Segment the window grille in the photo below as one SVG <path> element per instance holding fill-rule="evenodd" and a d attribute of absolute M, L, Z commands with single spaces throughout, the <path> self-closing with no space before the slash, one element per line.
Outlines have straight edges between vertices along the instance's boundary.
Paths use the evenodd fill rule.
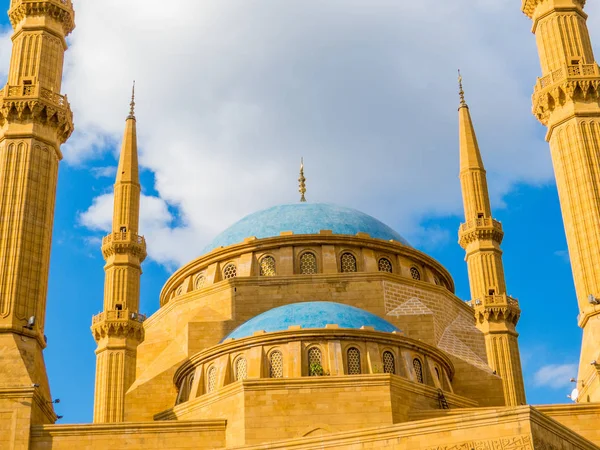
<path fill-rule="evenodd" d="M 344 273 L 353 272 L 357 272 L 357 267 L 356 258 L 350 253 L 344 253 L 341 257 L 341 272 L 346 272 Z"/>
<path fill-rule="evenodd" d="M 385 272 L 392 273 L 392 265 L 390 261 L 386 258 L 380 258 L 378 262 L 378 270 L 381 272 Z"/>
<path fill-rule="evenodd" d="M 421 280 L 421 275 L 419 271 L 416 267 L 411 267 L 410 272 L 412 278 L 416 280 Z"/>
<path fill-rule="evenodd" d="M 420 360 L 416 358 L 413 361 L 413 365 L 415 372 L 417 380 L 419 383 L 423 383 L 423 375 L 422 364 Z"/>
<path fill-rule="evenodd" d="M 216 367 L 213 366 L 209 368 L 207 376 L 207 392 L 209 393 L 214 391 L 216 387 L 217 377 L 217 371 Z"/>
<path fill-rule="evenodd" d="M 309 376 L 314 376 L 323 375 L 322 362 L 322 356 L 321 351 L 318 347 L 314 347 L 308 350 L 308 354 Z"/>
<path fill-rule="evenodd" d="M 283 378 L 283 357 L 281 352 L 277 350 L 274 351 L 269 354 L 269 364 L 270 378 Z"/>
<path fill-rule="evenodd" d="M 300 259 L 300 274 L 317 274 L 317 263 L 315 254 L 308 252 L 302 255 Z"/>
<path fill-rule="evenodd" d="M 237 276 L 237 269 L 235 265 L 236 264 L 229 264 L 224 268 L 223 273 L 223 275 L 224 279 L 229 279 Z"/>
<path fill-rule="evenodd" d="M 275 266 L 275 259 L 271 256 L 264 256 L 260 261 L 260 276 L 272 276 L 276 275 Z"/>
<path fill-rule="evenodd" d="M 245 358 L 241 357 L 236 360 L 235 367 L 235 379 L 236 381 L 243 380 L 247 378 L 247 363 Z"/>
<path fill-rule="evenodd" d="M 348 375 L 354 375 L 361 374 L 361 368 L 360 353 L 357 348 L 352 347 L 348 349 L 347 354 Z"/>
<path fill-rule="evenodd" d="M 385 351 L 383 354 L 383 369 L 384 373 L 396 374 L 395 361 L 395 359 L 393 353 L 389 351 Z"/>
<path fill-rule="evenodd" d="M 180 296 L 183 292 L 183 284 L 179 286 L 176 291 L 176 296 Z"/>
<path fill-rule="evenodd" d="M 205 272 L 201 272 L 195 277 L 194 282 L 194 289 L 196 290 L 200 289 L 204 286 L 205 280 Z"/>

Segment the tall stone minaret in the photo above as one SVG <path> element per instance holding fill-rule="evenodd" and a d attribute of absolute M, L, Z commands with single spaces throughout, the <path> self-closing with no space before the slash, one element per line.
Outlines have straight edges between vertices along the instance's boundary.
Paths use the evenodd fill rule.
<path fill-rule="evenodd" d="M 548 127 L 546 138 L 549 142 L 568 245 L 579 310 L 579 326 L 583 328 L 583 338 L 578 378 L 580 391 L 578 401 L 600 401 L 600 71 L 594 57 L 586 22 L 587 16 L 583 10 L 586 0 L 522 0 L 522 11 L 532 19 L 543 76 L 536 81 L 533 97 L 533 112 L 540 122 Z"/>
<path fill-rule="evenodd" d="M 53 422 L 56 418 L 49 404 L 50 394 L 42 351 L 47 346 L 44 333 L 49 266 L 58 170 L 59 163 L 62 158 L 60 147 L 69 137 L 73 129 L 72 114 L 66 96 L 60 95 L 63 70 L 64 53 L 67 48 L 66 37 L 74 28 L 74 11 L 70 0 L 42 0 L 36 1 L 12 0 L 8 13 L 14 32 L 12 36 L 13 44 L 7 83 L 0 93 L 0 358 L 0 401 L 6 389 L 22 389 L 21 394 L 33 396 L 34 401 L 18 401 L 15 396 L 14 404 L 29 405 L 40 410 L 32 414 L 32 423 Z"/>
<path fill-rule="evenodd" d="M 525 394 L 517 339 L 518 335 L 515 329 L 520 313 L 518 302 L 507 295 L 500 246 L 503 236 L 501 223 L 492 218 L 486 175 L 469 110 L 464 98 L 461 78 L 460 85 L 459 127 L 460 157 L 460 177 L 466 222 L 459 228 L 459 243 L 465 249 L 473 308 L 475 313 L 477 327 L 484 333 L 489 366 L 502 378 L 506 405 L 512 406 L 525 404 Z"/>
<path fill-rule="evenodd" d="M 125 393 L 135 379 L 135 371 L 137 348 L 143 338 L 143 328 L 142 323 L 145 318 L 139 312 L 141 264 L 146 256 L 146 246 L 144 238 L 138 234 L 140 191 L 134 99 L 132 95 L 130 114 L 127 119 L 114 190 L 114 207 L 112 232 L 103 239 L 102 252 L 106 261 L 105 272 L 104 311 L 93 318 L 92 331 L 98 345 L 97 351 L 94 423 L 122 422 L 124 417 L 124 403 Z"/>

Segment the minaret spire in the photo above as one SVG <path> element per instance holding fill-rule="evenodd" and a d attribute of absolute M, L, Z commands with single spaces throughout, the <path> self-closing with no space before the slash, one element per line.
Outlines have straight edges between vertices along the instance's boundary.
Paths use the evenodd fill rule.
<path fill-rule="evenodd" d="M 461 73 L 459 68 L 458 73 L 459 92 L 460 100 L 460 106 L 467 106 L 465 99 L 463 87 L 462 82 L 462 78 Z"/>
<path fill-rule="evenodd" d="M 128 118 L 135 119 L 135 81 L 134 79 L 133 83 L 131 100 L 130 105 L 130 113 L 128 117 Z"/>
<path fill-rule="evenodd" d="M 139 210 L 141 190 L 139 178 L 134 94 L 133 90 L 129 114 L 126 121 L 114 191 L 114 207 L 112 232 L 103 239 L 102 252 L 106 261 L 105 270 L 104 311 L 93 318 L 92 332 L 98 345 L 96 353 L 97 357 L 94 423 L 121 422 L 125 420 L 125 393 L 134 380 L 137 347 L 143 339 L 143 330 L 142 323 L 145 318 L 139 311 L 141 264 L 146 256 L 146 246 L 144 238 L 138 234 L 139 220 Z"/>
<path fill-rule="evenodd" d="M 305 194 L 306 192 L 306 179 L 304 175 L 304 169 L 303 158 L 301 158 L 300 173 L 299 180 L 298 178 L 299 184 L 299 191 L 301 194 L 300 202 L 306 202 Z"/>
<path fill-rule="evenodd" d="M 459 120 L 460 177 L 463 199 L 465 219 L 459 230 L 459 243 L 465 249 L 471 293 L 471 305 L 474 309 L 477 326 L 485 335 L 489 366 L 498 373 L 502 379 L 506 405 L 514 406 L 525 404 L 525 395 L 517 339 L 518 335 L 515 329 L 520 313 L 518 302 L 507 295 L 500 245 L 503 237 L 503 231 L 500 223 L 492 218 L 486 175 L 469 109 L 464 99 L 462 80 L 459 73 L 459 87 L 460 105 L 458 110 Z"/>

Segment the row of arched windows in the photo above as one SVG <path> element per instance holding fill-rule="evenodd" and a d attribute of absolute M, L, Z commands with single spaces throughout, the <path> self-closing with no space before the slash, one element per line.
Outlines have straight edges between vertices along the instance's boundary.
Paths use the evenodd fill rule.
<path fill-rule="evenodd" d="M 299 270 L 300 274 L 318 274 L 317 258 L 315 254 L 311 252 L 304 252 L 299 259 Z M 356 257 L 351 253 L 347 252 L 340 255 L 340 271 L 343 273 L 351 273 L 358 272 L 358 267 Z M 274 257 L 270 256 L 265 256 L 259 260 L 259 272 L 260 276 L 276 276 L 276 262 Z M 380 258 L 378 261 L 378 270 L 382 272 L 393 273 L 393 266 L 391 262 L 388 258 Z M 237 276 L 237 269 L 234 263 L 228 263 L 223 270 L 223 279 L 229 279 Z M 421 275 L 419 269 L 413 266 L 410 270 L 411 277 L 416 280 L 421 280 Z M 195 289 L 200 289 L 204 283 L 204 275 L 202 272 L 197 278 L 195 285 Z"/>
<path fill-rule="evenodd" d="M 308 376 L 319 376 L 326 375 L 323 369 L 322 352 L 319 347 L 314 346 L 308 350 L 306 363 Z M 267 357 L 269 378 L 284 378 L 284 360 L 282 352 L 278 350 L 272 350 Z M 363 373 L 362 363 L 360 350 L 355 347 L 349 347 L 346 351 L 346 375 L 359 375 Z M 246 357 L 240 356 L 233 361 L 233 377 L 235 381 L 248 379 L 248 369 Z M 217 389 L 217 369 L 215 365 L 211 365 L 206 371 L 205 384 L 205 393 L 211 393 Z M 396 358 L 392 351 L 387 350 L 382 353 L 383 373 L 396 374 Z M 192 374 L 182 383 L 178 397 L 177 404 L 188 399 L 192 390 L 194 375 Z M 415 357 L 412 362 L 414 372 L 417 382 L 424 383 L 424 377 L 423 364 L 419 358 Z M 439 369 L 435 367 L 436 377 L 441 380 Z"/>

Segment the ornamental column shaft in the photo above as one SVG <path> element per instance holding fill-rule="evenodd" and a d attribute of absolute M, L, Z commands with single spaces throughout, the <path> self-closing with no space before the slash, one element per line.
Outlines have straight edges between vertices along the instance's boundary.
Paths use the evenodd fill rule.
<path fill-rule="evenodd" d="M 583 381 L 578 401 L 600 401 L 600 370 L 589 362 L 596 360 L 600 361 L 600 212 L 600 70 L 595 60 L 586 21 L 587 17 L 584 11 L 585 0 L 522 0 L 522 11 L 532 19 L 543 77 L 537 79 L 533 96 L 533 114 L 549 129 L 546 138 L 549 143 L 565 229 L 579 310 L 579 324 L 584 330 L 578 379 Z"/>
<path fill-rule="evenodd" d="M 3 388 L 36 386 L 36 393 L 44 396 L 40 404 L 51 399 L 42 351 L 46 347 L 44 332 L 52 231 L 59 161 L 63 158 L 60 147 L 69 137 L 73 130 L 73 117 L 66 96 L 60 95 L 63 70 L 63 57 L 67 48 L 66 37 L 74 28 L 74 12 L 71 0 L 40 0 L 36 1 L 12 0 L 8 13 L 14 32 L 12 36 L 12 51 L 7 84 L 0 92 L 0 347 L 2 355 L 0 366 L 0 399 Z M 56 417 L 50 407 L 42 407 L 43 414 L 33 413 L 33 422 L 53 422 Z"/>
<path fill-rule="evenodd" d="M 502 378 L 506 405 L 513 406 L 525 404 L 525 394 L 517 339 L 518 335 L 515 329 L 520 313 L 518 302 L 507 295 L 500 245 L 503 238 L 503 231 L 500 223 L 492 218 L 486 174 L 469 110 L 465 101 L 461 82 L 460 91 L 461 101 L 459 109 L 460 176 L 465 215 L 465 221 L 459 229 L 459 243 L 465 249 L 471 292 L 471 305 L 474 309 L 477 327 L 484 333 L 489 366 Z"/>
<path fill-rule="evenodd" d="M 143 328 L 142 323 L 145 318 L 139 312 L 141 264 L 147 255 L 144 237 L 138 235 L 140 188 L 137 149 L 136 120 L 134 114 L 134 100 L 132 96 L 131 111 L 127 119 L 114 190 L 114 208 L 112 232 L 103 239 L 102 252 L 106 261 L 105 272 L 104 311 L 93 318 L 92 331 L 98 344 L 97 354 L 94 418 L 95 423 L 122 422 L 124 419 L 125 407 L 125 394 L 135 379 L 135 371 L 137 347 L 143 339 Z"/>

